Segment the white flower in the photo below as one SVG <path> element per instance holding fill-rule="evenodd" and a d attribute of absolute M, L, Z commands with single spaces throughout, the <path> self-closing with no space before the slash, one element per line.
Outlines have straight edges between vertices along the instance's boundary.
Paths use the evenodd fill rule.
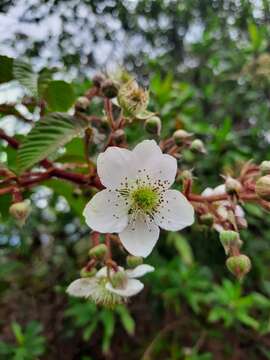
<path fill-rule="evenodd" d="M 143 283 L 136 279 L 155 270 L 152 266 L 146 264 L 142 264 L 133 269 L 124 270 L 122 267 L 118 267 L 118 271 L 124 275 L 125 281 L 118 286 L 112 285 L 108 276 L 108 271 L 107 267 L 101 268 L 93 277 L 85 278 L 79 278 L 71 283 L 66 290 L 68 294 L 77 297 L 84 297 L 89 299 L 98 304 L 111 307 L 117 304 L 125 302 L 127 298 L 138 294 L 144 287 Z M 110 276 L 111 278 L 117 273 L 110 268 Z"/>
<path fill-rule="evenodd" d="M 229 201 L 227 200 L 223 200 L 215 202 L 217 212 L 222 219 L 225 220 L 229 220 L 229 210 L 231 210 L 231 205 Z M 209 187 L 204 190 L 201 195 L 206 196 L 217 195 L 221 195 L 226 193 L 226 189 L 225 184 L 222 184 L 214 188 Z M 241 222 L 245 223 L 245 214 L 243 209 L 240 205 L 236 205 L 234 212 L 235 217 Z M 225 231 L 222 225 L 218 224 L 214 224 L 214 228 L 219 232 Z"/>
<path fill-rule="evenodd" d="M 145 257 L 149 255 L 157 241 L 159 236 L 159 227 L 168 230 L 176 231 L 190 225 L 194 222 L 194 209 L 188 201 L 178 190 L 168 190 L 175 180 L 177 169 L 177 163 L 174 157 L 162 153 L 160 147 L 152 140 L 146 140 L 137 145 L 132 151 L 116 147 L 109 147 L 104 153 L 100 154 L 97 160 L 97 171 L 101 181 L 106 189 L 96 194 L 86 206 L 83 213 L 87 223 L 93 230 L 103 233 L 119 233 L 120 240 L 127 251 L 133 255 Z"/>

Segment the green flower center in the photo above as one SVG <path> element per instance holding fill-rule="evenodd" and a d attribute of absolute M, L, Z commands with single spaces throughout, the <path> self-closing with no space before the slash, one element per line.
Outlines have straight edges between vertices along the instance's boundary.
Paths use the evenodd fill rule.
<path fill-rule="evenodd" d="M 134 207 L 143 211 L 144 212 L 150 212 L 155 208 L 158 203 L 159 197 L 157 192 L 156 192 L 152 189 L 148 187 L 137 188 L 132 194 L 133 206 Z"/>

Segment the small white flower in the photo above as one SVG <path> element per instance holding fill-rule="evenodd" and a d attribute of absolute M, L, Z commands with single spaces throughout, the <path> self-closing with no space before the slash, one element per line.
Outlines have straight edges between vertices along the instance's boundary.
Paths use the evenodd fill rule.
<path fill-rule="evenodd" d="M 137 145 L 132 151 L 116 147 L 109 147 L 104 153 L 100 154 L 97 160 L 97 171 L 102 184 L 107 188 L 94 196 L 86 206 L 83 213 L 87 223 L 92 229 L 101 233 L 119 233 L 120 240 L 127 251 L 133 255 L 145 257 L 150 254 L 159 237 L 159 227 L 167 230 L 176 231 L 190 225 L 194 222 L 194 209 L 188 201 L 178 190 L 168 190 L 175 180 L 177 169 L 177 163 L 175 158 L 162 152 L 154 140 L 146 140 Z"/>
<path fill-rule="evenodd" d="M 217 212 L 222 219 L 224 220 L 228 220 L 229 218 L 229 210 L 231 210 L 231 206 L 230 202 L 226 200 L 221 200 L 223 201 L 219 201 L 215 202 Z M 225 184 L 222 184 L 214 188 L 209 187 L 204 190 L 201 195 L 206 196 L 217 195 L 221 195 L 226 193 L 226 189 Z M 245 214 L 243 209 L 240 205 L 236 205 L 234 212 L 235 216 L 240 220 L 244 221 L 245 219 Z M 219 232 L 225 231 L 222 225 L 218 224 L 214 224 L 214 228 Z"/>
<path fill-rule="evenodd" d="M 122 267 L 118 267 L 118 271 L 123 273 L 127 280 L 121 285 L 117 286 L 113 286 L 109 279 L 106 267 L 101 268 L 93 277 L 87 278 L 79 278 L 71 283 L 66 290 L 68 294 L 77 297 L 84 297 L 89 299 L 98 304 L 111 307 L 117 304 L 125 302 L 127 298 L 138 294 L 144 287 L 143 283 L 136 279 L 148 273 L 154 271 L 153 267 L 146 264 L 142 264 L 133 269 L 124 270 Z M 110 275 L 112 278 L 115 272 L 110 268 Z"/>

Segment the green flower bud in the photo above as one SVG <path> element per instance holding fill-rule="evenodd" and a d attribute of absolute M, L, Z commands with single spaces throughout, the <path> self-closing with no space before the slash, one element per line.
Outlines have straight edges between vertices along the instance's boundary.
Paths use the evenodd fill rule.
<path fill-rule="evenodd" d="M 104 244 L 100 244 L 95 246 L 89 250 L 89 256 L 92 257 L 97 258 L 95 259 L 101 260 L 103 259 L 107 252 L 107 246 Z"/>
<path fill-rule="evenodd" d="M 15 203 L 10 206 L 9 211 L 11 215 L 17 222 L 19 226 L 23 226 L 25 223 L 29 215 L 30 215 L 31 209 L 30 201 L 29 200 L 25 200 L 20 202 Z"/>
<path fill-rule="evenodd" d="M 239 279 L 243 278 L 244 275 L 248 273 L 251 269 L 251 262 L 248 256 L 241 254 L 240 255 L 229 257 L 226 262 L 226 265 L 229 271 L 233 274 Z"/>
<path fill-rule="evenodd" d="M 121 86 L 118 95 L 117 99 L 119 104 L 126 114 L 130 116 L 136 117 L 136 115 L 146 110 L 148 105 L 149 97 L 148 92 L 141 88 L 139 86 L 136 81 L 132 79 Z"/>
<path fill-rule="evenodd" d="M 189 170 L 183 170 L 180 174 L 181 181 L 182 180 L 192 180 L 193 178 L 192 172 Z"/>
<path fill-rule="evenodd" d="M 199 139 L 196 139 L 192 141 L 191 146 L 191 150 L 199 152 L 204 154 L 206 153 L 206 149 L 203 142 Z"/>
<path fill-rule="evenodd" d="M 224 248 L 226 254 L 228 254 L 231 247 L 234 246 L 240 246 L 241 244 L 241 240 L 239 239 L 239 235 L 237 232 L 230 230 L 224 230 L 219 234 L 220 240 Z"/>
<path fill-rule="evenodd" d="M 260 170 L 262 175 L 269 175 L 270 173 L 270 161 L 263 161 L 260 165 Z"/>
<path fill-rule="evenodd" d="M 258 179 L 255 185 L 255 191 L 258 196 L 263 199 L 267 201 L 270 201 L 270 175 L 266 175 Z"/>
<path fill-rule="evenodd" d="M 76 110 L 80 110 L 85 111 L 88 107 L 90 102 L 88 98 L 84 96 L 82 96 L 78 98 L 75 104 L 75 106 Z"/>
<path fill-rule="evenodd" d="M 242 190 L 242 186 L 240 182 L 239 181 L 235 179 L 230 176 L 226 177 L 225 186 L 227 194 L 234 194 L 238 193 Z"/>
<path fill-rule="evenodd" d="M 101 90 L 103 95 L 108 98 L 114 98 L 116 97 L 118 93 L 119 87 L 117 83 L 109 79 L 103 82 L 101 86 Z"/>
<path fill-rule="evenodd" d="M 80 272 L 80 276 L 83 278 L 88 277 L 92 277 L 96 274 L 97 270 L 94 268 L 90 269 L 92 270 L 87 270 L 84 266 L 84 268 L 82 268 Z"/>
<path fill-rule="evenodd" d="M 211 213 L 208 213 L 201 215 L 199 219 L 200 223 L 208 226 L 212 226 L 214 222 L 214 218 L 212 214 Z"/>
<path fill-rule="evenodd" d="M 191 138 L 194 135 L 184 130 L 180 129 L 178 130 L 176 130 L 173 134 L 173 138 L 176 144 L 179 145 L 181 145 L 187 140 Z"/>
<path fill-rule="evenodd" d="M 126 273 L 123 271 L 116 271 L 111 277 L 111 283 L 114 288 L 124 288 L 126 286 L 128 279 Z"/>
<path fill-rule="evenodd" d="M 157 116 L 153 116 L 149 118 L 145 121 L 145 130 L 149 133 L 154 135 L 158 135 L 159 137 L 161 130 L 161 126 L 162 126 L 160 118 Z"/>
<path fill-rule="evenodd" d="M 143 258 L 141 257 L 136 256 L 128 255 L 126 259 L 127 266 L 130 268 L 134 268 L 142 264 L 143 264 Z"/>

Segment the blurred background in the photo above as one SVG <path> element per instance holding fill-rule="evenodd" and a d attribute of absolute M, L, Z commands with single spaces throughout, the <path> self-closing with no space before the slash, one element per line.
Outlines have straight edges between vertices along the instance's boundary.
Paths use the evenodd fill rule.
<path fill-rule="evenodd" d="M 164 233 L 148 262 L 156 267 L 156 272 L 145 277 L 145 290 L 125 306 L 119 306 L 113 311 L 99 308 L 87 301 L 68 298 L 65 293 L 66 286 L 78 276 L 79 270 L 85 263 L 89 246 L 89 231 L 82 218 L 82 210 L 90 195 L 69 183 L 52 179 L 28 193 L 33 205 L 32 215 L 21 231 L 8 214 L 10 199 L 8 195 L 0 197 L 0 328 L 0 359 L 64 359 L 97 360 L 102 359 L 129 360 L 215 360 L 270 359 L 270 221 L 268 214 L 251 203 L 244 207 L 250 228 L 242 231 L 245 252 L 252 260 L 252 270 L 241 285 L 226 271 L 224 251 L 215 232 L 200 224 L 180 233 Z M 19 0 L 15 1 L 1 0 L 0 5 L 0 54 L 29 60 L 37 71 L 47 66 L 56 68 L 56 77 L 70 81 L 78 97 L 89 87 L 91 76 L 98 72 L 111 73 L 121 67 L 134 74 L 141 83 L 151 89 L 151 110 L 159 112 L 163 122 L 162 137 L 169 135 L 178 127 L 194 133 L 204 141 L 208 151 L 207 157 L 185 152 L 180 165 L 187 169 L 194 168 L 195 182 L 194 191 L 200 192 L 207 186 L 216 186 L 222 183 L 221 173 L 236 175 L 240 165 L 251 159 L 257 162 L 270 159 L 269 143 L 270 139 L 270 4 L 268 0 L 136 0 L 132 1 L 92 0 Z M 16 116 L 0 113 L 0 127 L 18 138 L 29 131 L 29 125 L 17 120 Z M 22 94 L 13 82 L 0 85 L 0 102 L 16 101 Z M 0 140 L 0 160 L 11 165 L 15 160 L 15 151 Z M 148 136 L 141 129 L 131 128 L 127 134 L 131 145 Z M 78 156 L 83 151 L 80 140 L 76 139 L 68 145 L 67 153 Z"/>

